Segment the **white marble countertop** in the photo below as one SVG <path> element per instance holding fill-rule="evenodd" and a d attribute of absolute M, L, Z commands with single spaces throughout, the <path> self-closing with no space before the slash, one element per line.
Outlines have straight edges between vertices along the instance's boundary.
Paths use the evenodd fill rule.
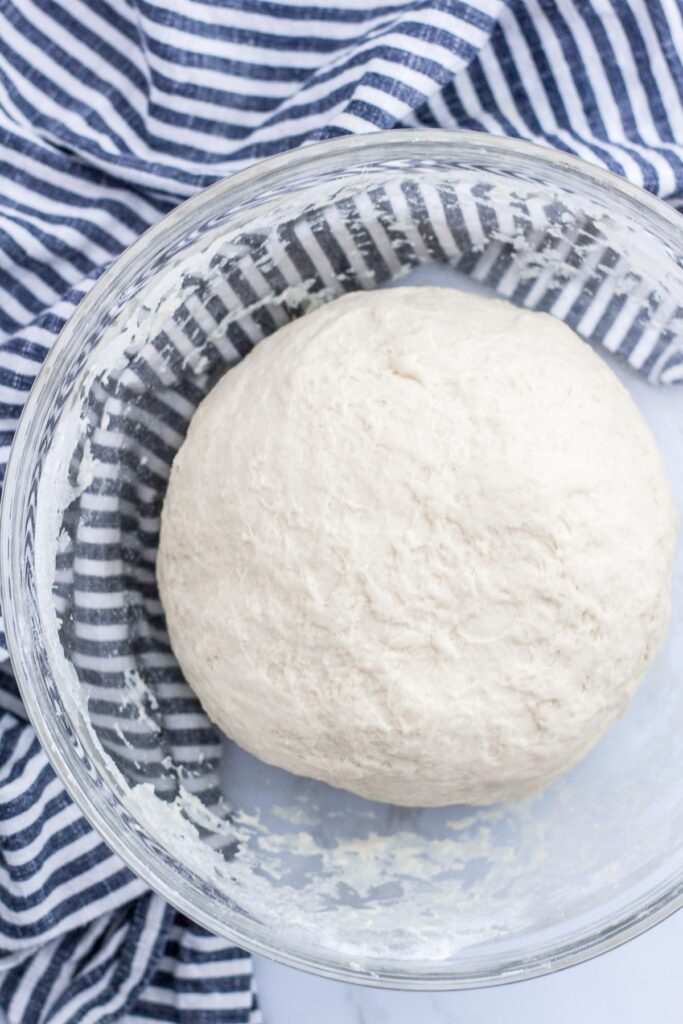
<path fill-rule="evenodd" d="M 683 1019 L 683 912 L 679 912 L 638 938 L 605 955 L 578 966 L 543 978 L 489 989 L 447 993 L 393 992 L 342 984 L 321 979 L 257 958 L 255 967 L 265 1024 L 444 1024 L 623 1024 L 680 1024 Z"/>

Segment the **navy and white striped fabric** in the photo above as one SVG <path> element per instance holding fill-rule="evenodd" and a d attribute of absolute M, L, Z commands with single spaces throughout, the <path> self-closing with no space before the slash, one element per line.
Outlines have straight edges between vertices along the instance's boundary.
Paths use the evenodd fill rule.
<path fill-rule="evenodd" d="M 253 161 L 309 141 L 399 126 L 463 127 L 523 137 L 558 147 L 610 168 L 683 208 L 683 10 L 677 0 L 398 0 L 382 5 L 362 0 L 327 6 L 292 0 L 0 0 L 0 464 L 3 468 L 26 394 L 59 329 L 98 274 L 144 229 L 196 190 Z M 258 1021 L 248 956 L 192 925 L 145 888 L 100 841 L 74 807 L 36 742 L 3 655 L 0 689 L 0 1011 L 11 1024 Z M 672 353 L 669 364 L 672 380 L 682 377 L 683 355 Z"/>

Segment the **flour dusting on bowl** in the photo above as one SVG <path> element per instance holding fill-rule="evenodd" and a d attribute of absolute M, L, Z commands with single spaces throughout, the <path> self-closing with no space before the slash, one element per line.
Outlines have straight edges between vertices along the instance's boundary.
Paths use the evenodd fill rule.
<path fill-rule="evenodd" d="M 680 238 L 662 215 L 607 176 L 523 145 L 462 135 L 455 146 L 438 132 L 402 143 L 390 133 L 379 140 L 341 140 L 318 157 L 310 149 L 278 160 L 261 180 L 258 167 L 182 207 L 105 276 L 67 329 L 37 388 L 12 466 L 13 585 L 20 590 L 25 627 L 8 623 L 26 701 L 71 790 L 128 863 L 202 924 L 252 948 L 329 975 L 412 987 L 474 984 L 533 974 L 585 956 L 633 930 L 673 899 L 681 877 L 683 714 L 683 584 L 680 548 L 674 576 L 674 619 L 668 642 L 633 706 L 586 762 L 536 800 L 482 811 L 463 808 L 417 811 L 379 806 L 261 766 L 222 740 L 199 709 L 170 652 L 154 578 L 158 518 L 170 465 L 195 407 L 219 377 L 274 328 L 345 291 L 388 285 L 397 280 L 483 287 L 521 304 L 556 314 L 604 351 L 617 350 L 632 364 L 622 375 L 659 439 L 682 507 L 681 394 L 648 386 L 683 380 Z M 21 628 L 31 628 L 36 644 L 16 644 Z"/>

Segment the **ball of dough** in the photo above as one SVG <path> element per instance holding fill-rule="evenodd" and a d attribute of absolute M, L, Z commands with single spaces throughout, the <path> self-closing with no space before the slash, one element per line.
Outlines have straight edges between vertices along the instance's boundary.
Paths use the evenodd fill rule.
<path fill-rule="evenodd" d="M 579 760 L 623 711 L 666 631 L 676 519 L 670 490 L 655 442 L 629 395 L 606 364 L 562 322 L 543 314 L 445 288 L 396 288 L 345 296 L 277 331 L 230 371 L 199 406 L 173 468 L 163 513 L 158 575 L 172 645 L 184 674 L 210 716 L 229 737 L 264 761 L 370 798 L 404 805 L 485 804 L 536 792 Z"/>

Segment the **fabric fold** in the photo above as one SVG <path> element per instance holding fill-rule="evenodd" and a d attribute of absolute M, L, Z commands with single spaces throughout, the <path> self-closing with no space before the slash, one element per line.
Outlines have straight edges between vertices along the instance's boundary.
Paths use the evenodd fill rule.
<path fill-rule="evenodd" d="M 683 8 L 656 0 L 397 0 L 383 5 L 364 0 L 329 5 L 265 0 L 81 0 L 0 0 L 0 482 L 19 417 L 33 381 L 63 324 L 104 269 L 145 230 L 186 197 L 254 161 L 305 144 L 346 134 L 398 127 L 466 128 L 528 139 L 595 162 L 681 207 L 683 198 Z M 1 636 L 0 641 L 0 1009 L 11 1024 L 80 1024 L 224 1021 L 256 1023 L 259 1018 L 248 956 L 181 917 L 132 874 L 91 829 L 55 775 L 23 713 Z"/>

